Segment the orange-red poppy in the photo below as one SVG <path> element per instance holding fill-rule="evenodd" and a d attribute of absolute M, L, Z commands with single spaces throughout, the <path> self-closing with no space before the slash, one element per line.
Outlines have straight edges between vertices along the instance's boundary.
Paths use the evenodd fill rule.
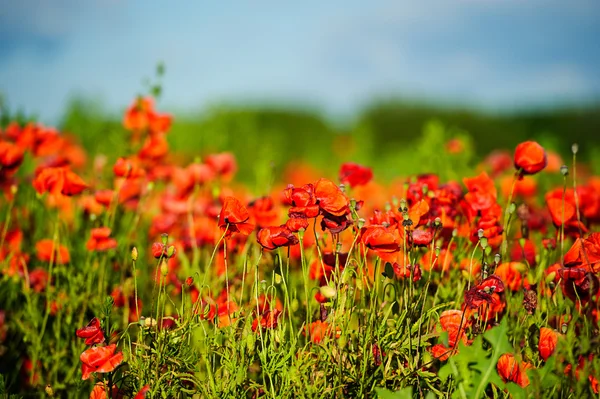
<path fill-rule="evenodd" d="M 552 329 L 543 326 L 540 330 L 540 335 L 538 345 L 538 349 L 541 357 L 545 362 L 553 354 L 556 348 L 558 340 L 558 333 Z"/>
<path fill-rule="evenodd" d="M 252 327 L 252 331 L 255 332 L 260 328 L 264 330 L 265 329 L 272 329 L 277 327 L 280 315 L 281 315 L 281 311 L 274 309 L 266 309 L 263 313 L 259 315 L 253 320 Z"/>
<path fill-rule="evenodd" d="M 53 259 L 56 264 L 66 264 L 70 262 L 70 257 L 69 252 L 67 247 L 56 243 L 56 246 L 52 239 L 43 239 L 38 241 L 35 246 L 37 254 L 38 259 L 44 262 L 49 262 Z"/>
<path fill-rule="evenodd" d="M 313 322 L 306 326 L 303 331 L 303 335 L 308 336 L 312 343 L 318 344 L 322 342 L 325 338 L 331 336 L 333 332 L 333 328 L 326 322 L 319 320 Z"/>
<path fill-rule="evenodd" d="M 564 258 L 564 267 L 583 267 L 590 271 L 596 272 L 600 271 L 600 233 L 592 233 L 586 238 L 578 238 L 565 255 Z"/>
<path fill-rule="evenodd" d="M 101 227 L 92 229 L 90 238 L 86 244 L 86 248 L 91 251 L 104 251 L 118 247 L 116 239 L 110 237 L 111 233 L 111 229 L 107 227 Z"/>
<path fill-rule="evenodd" d="M 88 186 L 79 176 L 67 168 L 65 167 L 53 167 L 42 169 L 36 176 L 33 182 L 33 186 L 38 193 L 41 194 L 48 192 L 52 194 L 60 194 L 68 196 L 77 195 L 87 188 Z"/>
<path fill-rule="evenodd" d="M 327 179 L 323 178 L 314 183 L 314 195 L 321 210 L 335 216 L 341 216 L 349 212 L 349 200 L 335 183 Z"/>
<path fill-rule="evenodd" d="M 80 360 L 82 361 L 82 379 L 87 381 L 92 373 L 105 373 L 114 371 L 123 361 L 123 353 L 119 352 L 115 353 L 116 349 L 116 344 L 111 344 L 111 345 L 99 347 L 92 347 L 83 352 L 80 356 Z"/>
<path fill-rule="evenodd" d="M 226 232 L 226 237 L 230 237 L 234 233 L 239 233 L 244 235 L 248 235 L 253 231 L 255 226 L 249 222 L 250 216 L 248 210 L 242 205 L 240 201 L 233 197 L 225 197 L 223 200 L 223 206 L 219 215 L 219 220 L 218 224 L 222 232 Z"/>
<path fill-rule="evenodd" d="M 383 226 L 373 225 L 362 227 L 360 234 L 361 234 L 361 242 L 368 248 L 380 253 L 391 253 L 399 251 L 400 247 L 397 234 L 391 229 Z"/>
<path fill-rule="evenodd" d="M 277 221 L 278 217 L 278 212 L 271 197 L 266 196 L 264 197 L 258 198 L 253 201 L 248 205 L 248 209 L 252 216 L 258 227 L 265 227 L 274 225 Z"/>
<path fill-rule="evenodd" d="M 531 364 L 523 362 L 519 363 L 515 358 L 513 354 L 507 353 L 501 355 L 497 363 L 497 369 L 498 373 L 504 382 L 512 382 L 516 383 L 522 387 L 525 387 L 529 385 L 529 379 L 526 373 L 526 370 L 532 368 Z"/>
<path fill-rule="evenodd" d="M 534 174 L 539 172 L 545 168 L 547 164 L 547 156 L 543 147 L 535 141 L 526 141 L 516 146 L 514 157 L 514 167 L 523 174 Z"/>
<path fill-rule="evenodd" d="M 298 238 L 284 225 L 282 226 L 271 226 L 260 229 L 257 234 L 257 241 L 264 249 L 273 250 L 279 247 L 295 245 L 299 243 Z"/>
<path fill-rule="evenodd" d="M 224 152 L 217 154 L 211 154 L 206 157 L 205 162 L 214 172 L 224 180 L 228 180 L 233 177 L 237 170 L 237 163 L 235 157 L 232 153 L 228 152 Z"/>
<path fill-rule="evenodd" d="M 519 290 L 522 286 L 523 280 L 521 272 L 525 270 L 525 265 L 519 262 L 504 262 L 497 267 L 495 271 L 495 275 L 501 279 L 504 284 L 504 286 L 508 287 L 511 291 L 515 291 Z"/>
<path fill-rule="evenodd" d="M 5 170 L 13 171 L 19 167 L 23 160 L 24 154 L 24 150 L 20 147 L 16 145 L 6 141 L 0 141 L 0 165 L 4 171 Z"/>
<path fill-rule="evenodd" d="M 95 316 L 88 324 L 87 326 L 80 329 L 77 329 L 76 333 L 77 337 L 81 338 L 85 338 L 85 344 L 88 345 L 98 344 L 104 342 L 105 338 L 103 333 L 99 319 L 98 320 Z"/>

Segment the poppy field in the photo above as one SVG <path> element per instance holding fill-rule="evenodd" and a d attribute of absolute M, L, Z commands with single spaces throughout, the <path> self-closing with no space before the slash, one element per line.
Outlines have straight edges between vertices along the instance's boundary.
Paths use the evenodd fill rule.
<path fill-rule="evenodd" d="M 7 397 L 108 398 L 461 398 L 598 397 L 600 290 L 600 178 L 577 159 L 581 143 L 572 145 L 568 160 L 535 141 L 515 142 L 511 150 L 496 150 L 472 166 L 464 163 L 469 144 L 463 138 L 446 136 L 433 158 L 448 174 L 431 173 L 426 164 L 413 165 L 419 172 L 384 181 L 368 166 L 346 159 L 333 175 L 304 164 L 292 164 L 282 176 L 252 187 L 237 180 L 238 165 L 235 152 L 201 153 L 186 157 L 170 150 L 169 143 L 174 116 L 160 111 L 151 97 L 139 97 L 126 108 L 120 128 L 126 143 L 107 154 L 86 152 L 76 137 L 36 122 L 10 121 L 0 129 L 0 393 Z"/>

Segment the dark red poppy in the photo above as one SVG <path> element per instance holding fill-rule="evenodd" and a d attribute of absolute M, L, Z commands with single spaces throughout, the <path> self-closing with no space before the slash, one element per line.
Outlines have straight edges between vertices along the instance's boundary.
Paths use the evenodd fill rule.
<path fill-rule="evenodd" d="M 257 240 L 260 245 L 264 248 L 268 250 L 273 250 L 279 247 L 286 246 L 296 245 L 299 241 L 297 237 L 284 225 L 279 227 L 273 226 L 260 229 L 257 234 Z"/>
<path fill-rule="evenodd" d="M 88 345 L 98 344 L 104 342 L 105 338 L 103 333 L 99 319 L 98 320 L 95 316 L 88 324 L 86 327 L 77 330 L 76 333 L 77 337 L 81 338 L 85 338 L 85 344 Z"/>
<path fill-rule="evenodd" d="M 123 358 L 123 353 L 121 352 L 115 353 L 116 348 L 116 344 L 111 344 L 111 345 L 100 347 L 92 347 L 88 349 L 81 354 L 80 359 L 82 362 L 82 380 L 86 380 L 90 378 L 91 373 L 105 373 L 114 371 L 118 365 L 122 364 Z"/>
<path fill-rule="evenodd" d="M 107 227 L 102 227 L 100 228 L 95 228 L 91 230 L 91 236 L 86 244 L 86 248 L 91 251 L 104 251 L 118 247 L 116 239 L 110 237 L 111 229 Z"/>
<path fill-rule="evenodd" d="M 240 201 L 233 197 L 227 197 L 223 199 L 223 206 L 219 215 L 219 220 L 218 224 L 222 232 L 226 232 L 226 237 L 230 237 L 234 233 L 239 233 L 244 235 L 248 235 L 253 231 L 255 226 L 249 222 L 250 215 L 247 209 L 242 205 Z"/>
<path fill-rule="evenodd" d="M 575 278 L 581 274 L 578 270 L 568 271 L 563 270 L 563 274 L 565 277 L 561 279 L 561 285 L 563 294 L 574 302 L 578 303 L 587 304 L 591 298 L 599 292 L 600 288 L 600 282 L 597 276 L 593 273 L 589 272 L 580 278 Z M 574 279 L 567 277 L 575 277 Z"/>
<path fill-rule="evenodd" d="M 339 175 L 339 179 L 341 183 L 349 185 L 353 187 L 360 185 L 364 185 L 371 181 L 373 177 L 372 169 L 355 163 L 343 163 L 340 169 Z"/>
<path fill-rule="evenodd" d="M 484 303 L 492 303 L 492 295 L 494 292 L 499 293 L 504 291 L 504 284 L 500 277 L 495 275 L 491 275 L 477 285 L 465 292 L 465 305 L 469 308 L 476 309 Z"/>
<path fill-rule="evenodd" d="M 349 214 L 346 214 L 338 216 L 333 215 L 323 211 L 323 217 L 321 221 L 321 228 L 323 231 L 327 230 L 333 234 L 338 234 L 345 230 L 352 225 L 353 222 Z"/>
<path fill-rule="evenodd" d="M 539 172 L 545 168 L 547 164 L 547 156 L 543 147 L 535 141 L 527 141 L 522 143 L 521 143 L 516 147 L 514 157 L 514 167 L 523 174 L 534 174 Z"/>
<path fill-rule="evenodd" d="M 311 183 L 299 188 L 294 187 L 293 185 L 289 185 L 283 192 L 283 204 L 291 206 L 288 212 L 289 218 L 313 218 L 319 215 L 319 205 L 317 204 L 317 200 L 314 194 L 314 188 Z"/>

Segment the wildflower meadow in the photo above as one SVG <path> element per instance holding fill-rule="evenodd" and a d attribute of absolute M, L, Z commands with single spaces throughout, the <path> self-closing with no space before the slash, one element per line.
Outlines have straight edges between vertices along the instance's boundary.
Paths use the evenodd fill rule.
<path fill-rule="evenodd" d="M 561 149 L 565 157 L 533 140 L 514 142 L 510 150 L 496 150 L 474 163 L 470 140 L 434 125 L 427 127 L 419 148 L 435 148 L 429 157 L 444 173 L 432 173 L 427 162 L 410 164 L 413 175 L 396 173 L 404 158 L 383 165 L 391 178 L 381 179 L 371 165 L 356 162 L 351 157 L 335 165 L 333 174 L 306 163 L 291 163 L 279 176 L 265 168 L 253 185 L 238 180 L 238 156 L 268 157 L 227 151 L 184 154 L 170 150 L 175 117 L 160 110 L 159 103 L 149 95 L 134 99 L 124 113 L 119 130 L 123 145 L 114 145 L 97 136 L 99 152 L 84 151 L 85 132 L 66 132 L 18 117 L 3 124 L 0 131 L 0 390 L 2 397 L 111 398 L 537 398 L 598 398 L 600 290 L 600 177 L 577 158 L 583 142 Z M 289 139 L 302 147 L 303 135 Z"/>

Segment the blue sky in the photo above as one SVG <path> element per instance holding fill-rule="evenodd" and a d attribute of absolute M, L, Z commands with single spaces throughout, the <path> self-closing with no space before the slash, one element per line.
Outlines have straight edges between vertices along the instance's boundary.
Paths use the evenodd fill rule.
<path fill-rule="evenodd" d="M 597 0 L 551 1 L 532 0 L 318 1 L 291 2 L 259 0 L 251 2 L 116 0 L 0 0 L 0 89 L 12 109 L 22 109 L 49 123 L 57 121 L 68 99 L 76 93 L 99 97 L 110 111 L 119 112 L 143 89 L 142 80 L 153 75 L 156 62 L 165 61 L 166 71 L 161 109 L 192 110 L 218 101 L 291 102 L 318 107 L 331 114 L 349 114 L 375 97 L 399 96 L 424 98 L 473 105 L 495 110 L 600 99 L 600 4 Z"/>

